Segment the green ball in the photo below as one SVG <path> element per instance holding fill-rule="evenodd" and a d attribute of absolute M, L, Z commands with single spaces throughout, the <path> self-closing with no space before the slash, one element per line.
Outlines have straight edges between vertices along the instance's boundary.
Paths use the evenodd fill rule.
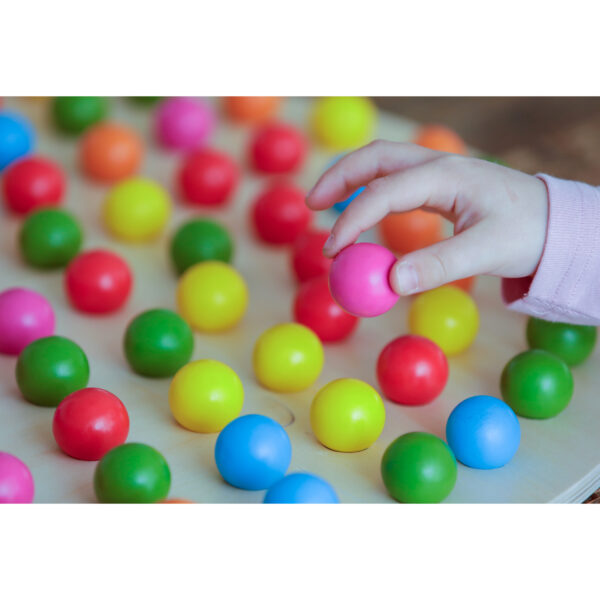
<path fill-rule="evenodd" d="M 194 341 L 192 332 L 188 324 L 178 315 L 170 310 L 162 309 L 153 309 L 140 314 L 131 321 L 127 328 L 124 339 L 124 353 L 129 364 L 134 371 L 141 375 L 151 377 L 168 377 L 173 375 L 190 360 L 193 351 Z"/>
<path fill-rule="evenodd" d="M 204 219 L 196 219 L 187 222 L 178 229 L 171 242 L 171 257 L 175 268 L 178 274 L 182 274 L 189 267 L 200 262 L 214 260 L 230 263 L 233 252 L 233 244 L 230 236 L 226 229 L 216 222 Z"/>
<path fill-rule="evenodd" d="M 134 97 L 130 97 L 130 101 L 136 104 L 144 106 L 150 106 L 155 104 L 162 99 L 162 97 L 140 96 L 136 96 Z"/>
<path fill-rule="evenodd" d="M 73 134 L 79 134 L 92 125 L 104 119 L 108 111 L 108 102 L 106 98 L 102 97 L 56 97 L 53 102 L 53 115 L 56 126 L 63 132 Z"/>
<path fill-rule="evenodd" d="M 89 366 L 87 358 L 82 349 L 74 342 L 66 338 L 58 336 L 50 336 L 36 340 L 24 348 L 18 358 L 16 368 L 16 378 L 19 389 L 26 400 L 40 406 L 55 407 L 69 394 L 86 386 L 89 379 Z"/>
<path fill-rule="evenodd" d="M 535 349 L 526 351 L 516 356 L 508 362 L 502 373 L 500 386 L 503 399 L 519 416 L 531 418 L 543 419 L 555 416 L 565 409 L 569 403 L 573 394 L 574 386 L 573 378 L 568 366 L 561 358 L 544 350 Z"/>
<path fill-rule="evenodd" d="M 528 322 L 526 333 L 529 348 L 546 350 L 560 357 L 570 366 L 578 365 L 584 362 L 590 355 L 594 349 L 597 335 L 597 327 L 545 321 L 537 318 L 531 317 Z"/>
<path fill-rule="evenodd" d="M 457 465 L 455 457 L 446 443 L 439 438 L 431 434 L 423 432 L 414 432 L 400 436 L 388 446 L 382 458 L 381 467 L 381 472 L 384 483 L 391 496 L 399 502 L 408 503 L 439 503 L 447 497 L 455 486 L 457 475 Z"/>
<path fill-rule="evenodd" d="M 59 209 L 43 209 L 33 213 L 27 218 L 22 227 L 19 238 L 20 250 L 25 261 L 36 268 L 49 269 L 66 266 L 79 251 L 81 247 L 83 237 L 81 228 L 76 220 L 68 213 Z"/>
<path fill-rule="evenodd" d="M 105 454 L 96 466 L 94 477 L 94 485 L 96 496 L 101 503 L 154 503 L 165 499 L 169 492 L 171 481 L 171 475 L 169 467 L 164 457 L 155 449 L 147 445 L 139 443 L 127 443 L 116 447 Z"/>

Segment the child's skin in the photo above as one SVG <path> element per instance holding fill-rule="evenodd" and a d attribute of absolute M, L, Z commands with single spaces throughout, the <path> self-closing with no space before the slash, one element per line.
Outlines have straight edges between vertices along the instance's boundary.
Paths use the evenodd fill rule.
<path fill-rule="evenodd" d="M 585 248 L 576 250 L 580 239 L 589 244 L 596 231 L 588 224 L 592 215 L 598 224 L 600 193 L 590 186 L 543 176 L 532 176 L 487 161 L 439 152 L 410 144 L 376 141 L 344 157 L 323 174 L 307 197 L 307 205 L 313 210 L 323 210 L 344 199 L 363 184 L 366 190 L 350 204 L 338 219 L 324 248 L 324 255 L 333 257 L 388 214 L 420 208 L 436 212 L 454 223 L 454 237 L 399 258 L 390 274 L 390 283 L 398 295 L 413 294 L 473 275 L 490 274 L 506 278 L 503 283 L 504 298 L 511 308 L 550 320 L 600 325 L 600 298 L 597 290 L 600 279 L 600 257 L 596 259 L 596 269 L 584 263 Z M 588 277 L 598 276 L 596 287 L 584 286 L 578 290 L 588 266 Z"/>

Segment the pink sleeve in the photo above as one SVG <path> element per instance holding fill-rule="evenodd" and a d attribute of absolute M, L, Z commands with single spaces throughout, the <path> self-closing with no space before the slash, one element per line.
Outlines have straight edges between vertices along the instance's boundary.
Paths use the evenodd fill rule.
<path fill-rule="evenodd" d="M 547 320 L 590 325 L 600 325 L 600 189 L 578 182 L 563 180 L 540 174 L 539 178 L 547 185 L 549 204 L 548 229 L 542 257 L 537 270 L 533 276 L 519 279 L 503 279 L 502 284 L 502 296 L 508 308 Z"/>

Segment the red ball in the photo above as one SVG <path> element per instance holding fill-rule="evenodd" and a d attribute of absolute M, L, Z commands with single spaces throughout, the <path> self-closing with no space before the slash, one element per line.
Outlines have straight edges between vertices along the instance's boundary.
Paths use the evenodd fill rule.
<path fill-rule="evenodd" d="M 359 319 L 340 308 L 334 300 L 330 292 L 327 275 L 323 275 L 304 282 L 297 291 L 293 308 L 295 321 L 309 328 L 324 342 L 336 342 L 347 338 L 355 329 L 358 324 Z"/>
<path fill-rule="evenodd" d="M 178 183 L 180 192 L 187 203 L 207 207 L 214 207 L 226 204 L 230 199 L 237 185 L 239 177 L 238 167 L 228 155 L 211 149 L 203 149 L 191 153 L 184 159 L 178 174 Z"/>
<path fill-rule="evenodd" d="M 256 171 L 267 174 L 279 174 L 290 173 L 300 168 L 305 158 L 307 145 L 303 134 L 293 126 L 281 123 L 268 123 L 258 128 L 253 136 L 250 147 L 250 161 Z"/>
<path fill-rule="evenodd" d="M 301 234 L 296 240 L 293 247 L 291 257 L 292 267 L 298 281 L 303 282 L 315 277 L 328 273 L 332 259 L 325 257 L 322 251 L 324 245 L 330 234 L 327 230 L 313 230 Z"/>
<path fill-rule="evenodd" d="M 84 388 L 69 394 L 58 406 L 54 414 L 53 423 L 53 435 L 59 447 L 68 455 L 81 460 L 99 460 L 110 450 L 126 441 L 129 430 L 129 418 L 126 408 L 118 397 L 104 389 L 96 388 Z"/>
<path fill-rule="evenodd" d="M 80 254 L 68 265 L 65 275 L 65 286 L 67 294 L 73 306 L 83 312 L 100 314 L 113 312 L 121 307 L 127 300 L 131 291 L 133 278 L 129 266 L 121 257 L 114 253 L 104 250 L 94 250 Z"/>
<path fill-rule="evenodd" d="M 6 169 L 3 180 L 3 189 L 5 204 L 10 211 L 16 214 L 25 215 L 40 207 L 57 205 L 61 203 L 65 190 L 65 177 L 61 168 L 50 160 L 40 157 L 29 157 L 18 161 Z"/>
<path fill-rule="evenodd" d="M 412 335 L 405 335 L 395 339 L 385 346 L 379 356 L 377 364 L 377 377 L 383 393 L 387 398 L 399 404 L 415 406 L 427 404 L 432 401 L 441 393 L 445 386 L 448 378 L 448 365 L 446 357 L 441 349 L 432 341 L 423 337 Z"/>
<path fill-rule="evenodd" d="M 291 244 L 308 228 L 312 221 L 313 214 L 305 203 L 305 194 L 303 190 L 288 182 L 275 182 L 259 195 L 255 201 L 253 208 L 253 219 L 258 236 L 266 242 L 273 244 Z"/>

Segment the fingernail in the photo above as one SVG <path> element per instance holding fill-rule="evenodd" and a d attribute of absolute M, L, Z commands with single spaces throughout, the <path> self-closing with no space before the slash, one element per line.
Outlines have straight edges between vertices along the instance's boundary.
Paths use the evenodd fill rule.
<path fill-rule="evenodd" d="M 323 253 L 327 254 L 332 247 L 333 247 L 334 241 L 334 236 L 335 235 L 331 234 L 326 241 L 323 247 Z"/>
<path fill-rule="evenodd" d="M 415 293 L 419 290 L 418 276 L 415 268 L 411 263 L 402 262 L 397 265 L 393 273 L 393 281 L 395 290 L 402 295 L 407 295 Z"/>

